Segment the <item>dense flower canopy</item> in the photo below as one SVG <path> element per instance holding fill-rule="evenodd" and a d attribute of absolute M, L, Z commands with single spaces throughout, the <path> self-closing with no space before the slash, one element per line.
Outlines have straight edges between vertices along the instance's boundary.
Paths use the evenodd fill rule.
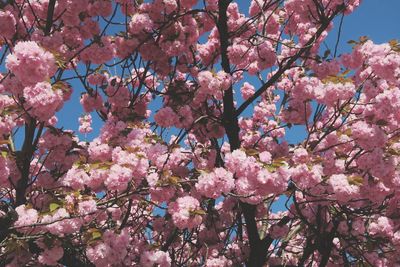
<path fill-rule="evenodd" d="M 397 252 L 400 248 L 400 44 L 395 40 L 379 45 L 365 37 L 348 43 L 353 47 L 350 53 L 340 55 L 321 46 L 334 26 L 333 19 L 351 14 L 360 4 L 360 0 L 251 0 L 244 9 L 242 1 L 222 0 L 1 0 L 0 8 L 0 266 L 276 266 L 400 266 Z M 82 105 L 83 115 L 66 114 L 71 121 L 75 119 L 78 131 L 65 128 L 57 121 L 67 101 Z M 289 144 L 286 133 L 295 125 L 303 125 L 307 137 L 299 144 Z M 271 208 L 277 203 L 283 203 L 279 213 Z M 91 125 L 95 121 L 101 124 L 100 130 Z M 85 138 L 94 131 L 95 138 Z"/>

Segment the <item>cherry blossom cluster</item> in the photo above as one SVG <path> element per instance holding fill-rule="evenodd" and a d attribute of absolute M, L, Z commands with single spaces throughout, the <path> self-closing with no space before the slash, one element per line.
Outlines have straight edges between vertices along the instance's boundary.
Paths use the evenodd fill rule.
<path fill-rule="evenodd" d="M 400 182 L 400 43 L 394 40 L 379 45 L 365 37 L 348 42 L 353 47 L 350 53 L 333 55 L 321 45 L 335 25 L 335 18 L 351 14 L 360 4 L 360 0 L 253 0 L 248 2 L 221 0 L 156 0 L 148 1 L 114 0 L 0 1 L 0 225 L 0 266 L 342 266 L 396 266 L 400 264 L 396 253 L 400 248 L 399 192 Z M 288 134 L 294 127 L 302 127 L 306 137 L 294 144 Z M 66 117 L 77 126 L 67 130 L 62 124 Z M 77 114 L 72 114 L 63 106 L 67 103 L 78 108 Z"/>

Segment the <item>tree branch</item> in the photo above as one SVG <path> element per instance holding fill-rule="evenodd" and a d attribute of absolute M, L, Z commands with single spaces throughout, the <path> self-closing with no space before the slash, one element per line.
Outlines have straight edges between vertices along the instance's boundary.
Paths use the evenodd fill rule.
<path fill-rule="evenodd" d="M 275 74 L 263 85 L 249 98 L 237 109 L 235 116 L 239 116 L 244 110 L 260 96 L 271 86 L 278 81 L 282 74 L 292 66 L 292 64 L 304 54 L 310 51 L 314 43 L 322 34 L 328 27 L 330 23 L 336 16 L 339 13 L 345 8 L 341 7 L 336 10 L 330 17 L 325 20 L 312 38 L 293 56 L 288 60 L 284 66 L 279 68 Z"/>
<path fill-rule="evenodd" d="M 56 2 L 56 0 L 50 0 L 48 6 L 47 16 L 46 21 L 46 25 L 44 31 L 44 33 L 47 37 L 50 33 L 53 22 L 54 11 Z"/>

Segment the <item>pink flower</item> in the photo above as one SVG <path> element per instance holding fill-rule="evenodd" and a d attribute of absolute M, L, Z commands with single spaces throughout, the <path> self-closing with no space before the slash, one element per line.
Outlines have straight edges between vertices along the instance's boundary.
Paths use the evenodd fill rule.
<path fill-rule="evenodd" d="M 90 15 L 91 16 L 100 16 L 107 17 L 111 15 L 113 9 L 112 4 L 112 2 L 107 0 L 99 0 L 98 1 L 94 1 L 94 2 L 89 4 L 88 8 L 88 12 Z"/>
<path fill-rule="evenodd" d="M 21 205 L 16 208 L 15 209 L 18 215 L 18 219 L 14 224 L 15 227 L 29 226 L 37 222 L 38 218 L 38 213 L 35 209 L 29 208 L 28 209 L 25 205 Z M 22 227 L 21 231 L 26 231 Z M 25 229 L 29 229 L 30 228 L 25 228 Z"/>
<path fill-rule="evenodd" d="M 15 120 L 15 114 L 5 115 L 7 114 L 0 116 L 0 134 L 2 135 L 6 135 L 10 134 L 14 127 L 18 125 L 17 124 Z"/>
<path fill-rule="evenodd" d="M 334 76 L 338 74 L 340 70 L 340 65 L 338 61 L 334 60 L 330 61 L 324 61 L 321 63 L 313 65 L 312 67 L 319 79 L 323 79 L 327 77 L 328 76 Z"/>
<path fill-rule="evenodd" d="M 179 119 L 176 113 L 169 107 L 163 107 L 165 108 L 161 108 L 155 115 L 154 118 L 157 124 L 162 127 L 171 127 L 175 125 L 179 120 Z"/>
<path fill-rule="evenodd" d="M 128 56 L 138 47 L 139 43 L 139 41 L 135 38 L 131 39 L 127 39 L 122 37 L 117 37 L 115 40 L 116 52 L 116 56 L 122 59 L 127 57 Z"/>
<path fill-rule="evenodd" d="M 270 117 L 274 115 L 276 111 L 276 105 L 274 104 L 269 104 L 265 101 L 261 101 L 261 102 L 257 104 L 254 108 L 254 111 L 253 116 L 255 120 L 257 120 L 261 122 L 266 122 L 268 121 L 268 117 Z"/>
<path fill-rule="evenodd" d="M 186 8 L 190 8 L 196 4 L 197 4 L 198 1 L 196 0 L 180 0 L 181 7 Z"/>
<path fill-rule="evenodd" d="M 200 86 L 200 92 L 204 94 L 213 95 L 216 99 L 221 100 L 222 100 L 222 92 L 230 87 L 232 81 L 232 77 L 228 74 L 223 71 L 219 71 L 218 73 L 213 73 L 210 71 L 203 71 L 198 74 L 197 79 Z"/>
<path fill-rule="evenodd" d="M 199 177 L 196 185 L 196 189 L 203 195 L 209 198 L 213 198 L 215 199 L 221 196 L 222 193 L 227 193 L 231 191 L 234 187 L 234 183 L 233 174 L 227 171 L 223 168 L 215 168 L 212 173 L 207 173 L 203 172 Z"/>
<path fill-rule="evenodd" d="M 208 258 L 206 262 L 205 267 L 225 267 L 232 266 L 232 261 L 228 260 L 226 257 L 222 256 L 218 257 L 212 258 Z"/>
<path fill-rule="evenodd" d="M 156 162 L 158 158 L 165 154 L 168 150 L 168 149 L 166 146 L 159 143 L 156 143 L 148 148 L 147 152 L 147 156 L 151 161 Z"/>
<path fill-rule="evenodd" d="M 192 111 L 189 105 L 185 105 L 179 109 L 178 116 L 179 114 L 179 123 L 177 123 L 177 127 L 181 128 L 185 128 L 188 129 L 192 124 L 194 120 L 193 116 Z"/>
<path fill-rule="evenodd" d="M 241 93 L 244 100 L 246 100 L 252 96 L 255 92 L 255 90 L 254 86 L 253 86 L 247 82 L 245 82 L 241 88 Z"/>
<path fill-rule="evenodd" d="M 112 60 L 112 59 L 115 54 L 115 46 L 113 42 L 111 41 L 111 37 L 109 36 L 102 36 L 100 42 L 96 42 L 80 53 L 80 59 L 85 62 L 90 62 L 96 64 L 102 64 L 108 61 Z"/>
<path fill-rule="evenodd" d="M 270 163 L 272 158 L 272 156 L 270 152 L 266 151 L 262 152 L 259 155 L 260 161 L 266 163 Z"/>
<path fill-rule="evenodd" d="M 147 183 L 148 181 L 149 186 L 154 187 L 156 186 L 159 179 L 159 175 L 156 173 L 152 173 L 146 176 Z"/>
<path fill-rule="evenodd" d="M 32 86 L 28 86 L 24 88 L 24 97 L 26 101 L 26 108 L 30 114 L 36 117 L 41 121 L 45 121 L 51 118 L 60 107 L 63 103 L 62 90 L 53 90 L 51 84 L 47 82 L 40 82 Z"/>
<path fill-rule="evenodd" d="M 267 68 L 271 67 L 275 64 L 276 60 L 276 56 L 275 49 L 272 44 L 271 42 L 264 40 L 264 41 L 254 49 L 257 50 L 253 53 L 257 55 L 257 57 L 256 55 L 259 70 L 263 70 Z"/>
<path fill-rule="evenodd" d="M 333 106 L 340 100 L 346 100 L 350 99 L 355 95 L 356 91 L 356 89 L 353 83 L 348 82 L 344 83 L 329 83 L 331 82 L 324 84 L 319 87 L 315 88 L 315 92 L 317 100 L 318 100 L 322 103 L 327 105 L 328 106 Z"/>
<path fill-rule="evenodd" d="M 79 189 L 83 189 L 85 183 L 86 185 L 90 180 L 90 178 L 86 172 L 82 169 L 76 168 L 78 167 L 72 167 L 66 174 L 62 179 L 61 182 L 64 186 L 66 186 L 70 187 L 75 190 Z"/>
<path fill-rule="evenodd" d="M 354 49 L 351 54 L 345 54 L 341 55 L 341 58 L 340 58 L 343 65 L 347 68 L 352 69 L 356 69 L 360 67 L 362 65 L 363 61 L 363 56 L 359 49 L 359 48 L 355 49 Z"/>
<path fill-rule="evenodd" d="M 230 45 L 228 49 L 228 53 L 229 59 L 231 64 L 239 65 L 243 63 L 243 62 L 247 63 L 248 59 L 247 60 L 249 53 L 250 49 L 248 46 L 241 44 L 235 44 L 231 46 Z"/>
<path fill-rule="evenodd" d="M 393 228 L 394 224 L 392 220 L 391 219 L 384 216 L 380 216 L 376 221 L 372 222 L 369 226 L 369 233 L 373 235 L 384 235 L 390 237 L 393 235 Z"/>
<path fill-rule="evenodd" d="M 101 189 L 104 189 L 103 186 L 104 181 L 108 178 L 109 170 L 101 169 L 94 169 L 90 171 L 90 180 L 85 184 L 93 190 L 97 192 Z"/>
<path fill-rule="evenodd" d="M 153 27 L 153 22 L 150 18 L 148 14 L 141 14 L 137 13 L 133 15 L 131 21 L 129 25 L 129 31 L 133 34 L 138 34 L 142 33 L 147 32 L 147 33 L 151 31 Z"/>
<path fill-rule="evenodd" d="M 131 181 L 132 177 L 132 170 L 126 167 L 124 167 L 120 165 L 114 165 L 110 168 L 110 172 L 107 179 L 106 179 L 104 183 L 110 191 L 111 190 L 122 190 L 126 189 L 127 185 Z"/>
<path fill-rule="evenodd" d="M 309 155 L 307 151 L 307 150 L 302 147 L 295 149 L 293 155 L 293 161 L 298 164 L 299 163 L 307 163 L 309 160 Z"/>
<path fill-rule="evenodd" d="M 23 41 L 17 43 L 13 49 L 13 53 L 7 56 L 6 62 L 6 66 L 9 70 L 13 72 L 16 77 L 20 80 L 23 85 L 33 85 L 39 82 L 44 81 L 53 75 L 57 69 L 54 56 L 49 52 L 46 51 L 42 48 L 35 42 L 31 41 Z"/>
<path fill-rule="evenodd" d="M 300 101 L 302 100 L 296 99 L 292 99 L 289 103 L 289 105 L 287 109 L 283 111 L 282 115 L 284 120 L 288 123 L 297 124 L 304 124 L 306 120 L 308 120 L 312 112 L 312 107 L 310 103 L 311 102 Z"/>
<path fill-rule="evenodd" d="M 174 11 L 178 7 L 177 0 L 164 0 L 162 1 L 165 7 L 166 13 L 170 13 Z"/>
<path fill-rule="evenodd" d="M 108 258 L 111 253 L 111 247 L 104 243 L 100 243 L 92 247 L 87 247 L 86 252 L 87 256 L 90 261 L 98 266 L 108 266 Z"/>
<path fill-rule="evenodd" d="M 278 239 L 284 237 L 289 231 L 290 230 L 288 226 L 286 225 L 280 226 L 277 224 L 274 225 L 270 227 L 269 232 L 272 238 L 274 239 Z"/>
<path fill-rule="evenodd" d="M 107 161 L 111 159 L 112 153 L 112 148 L 107 144 L 103 143 L 97 138 L 95 138 L 89 145 L 88 150 L 91 160 L 96 161 Z"/>
<path fill-rule="evenodd" d="M 79 118 L 79 124 L 80 124 L 79 128 L 79 132 L 85 134 L 92 132 L 92 130 L 93 130 L 91 126 L 92 120 L 92 118 L 90 114 L 87 114 Z"/>
<path fill-rule="evenodd" d="M 247 156 L 245 152 L 241 150 L 236 150 L 231 153 L 226 155 L 226 156 L 225 160 L 227 169 L 228 170 L 233 173 L 234 173 L 240 170 L 242 165 L 247 161 Z"/>
<path fill-rule="evenodd" d="M 390 45 L 386 43 L 378 45 L 373 43 L 372 41 L 368 41 L 364 43 L 360 50 L 368 58 L 367 61 L 371 68 L 374 73 L 383 79 L 393 82 L 397 82 L 400 75 L 400 55 L 391 51 L 392 49 Z"/>
<path fill-rule="evenodd" d="M 358 121 L 351 126 L 351 130 L 352 136 L 358 145 L 367 150 L 383 147 L 387 141 L 387 137 L 383 130 L 376 125 L 371 125 L 364 121 Z M 370 141 L 373 140 L 373 142 Z"/>
<path fill-rule="evenodd" d="M 52 247 L 54 248 L 46 249 L 39 255 L 38 260 L 41 263 L 45 265 L 54 266 L 58 265 L 58 263 L 57 261 L 63 256 L 64 252 L 63 248 L 61 247 Z"/>
<path fill-rule="evenodd" d="M 178 228 L 183 229 L 187 228 L 191 229 L 199 225 L 202 221 L 202 217 L 196 213 L 200 208 L 200 204 L 198 200 L 190 196 L 187 196 L 178 198 L 175 202 L 171 202 L 168 207 L 168 212 L 172 215 L 172 219 L 174 223 Z"/>
<path fill-rule="evenodd" d="M 101 85 L 107 82 L 107 76 L 100 73 L 93 73 L 87 77 L 88 82 L 93 85 Z"/>
<path fill-rule="evenodd" d="M 45 229 L 51 233 L 55 235 L 62 236 L 65 234 L 70 234 L 78 230 L 79 230 L 82 225 L 82 222 L 80 218 L 76 218 L 70 219 L 70 215 L 66 210 L 65 208 L 59 208 L 51 215 L 47 215 L 43 216 L 41 222 L 46 224 Z"/>
<path fill-rule="evenodd" d="M 171 260 L 168 253 L 167 252 L 159 251 L 146 251 L 141 255 L 140 260 L 140 262 L 141 266 L 146 267 L 160 266 L 167 267 L 171 266 Z"/>
<path fill-rule="evenodd" d="M 338 201 L 342 202 L 346 202 L 352 199 L 356 199 L 358 197 L 359 193 L 359 189 L 358 187 L 354 185 L 350 185 L 347 176 L 343 174 L 334 174 L 336 175 L 332 175 L 329 179 L 328 182 L 331 187 L 334 194 L 333 197 L 335 197 Z"/>
<path fill-rule="evenodd" d="M 129 246 L 129 233 L 125 227 L 119 235 L 113 231 L 108 230 L 103 233 L 101 242 L 93 246 L 87 246 L 86 252 L 88 259 L 97 266 L 123 266 L 122 262 L 127 254 L 127 249 Z"/>
<path fill-rule="evenodd" d="M 10 173 L 10 168 L 9 164 L 8 159 L 2 156 L 0 156 L 0 187 L 8 187 L 9 183 L 9 180 L 8 180 Z"/>
<path fill-rule="evenodd" d="M 256 179 L 256 180 L 259 184 L 258 185 L 258 192 L 261 194 L 267 195 L 272 193 L 277 194 L 279 194 L 286 190 L 289 176 L 290 174 L 288 171 L 288 169 L 284 167 L 280 167 L 275 173 L 271 173 L 267 170 L 265 169 L 261 169 L 258 173 Z"/>
<path fill-rule="evenodd" d="M 16 31 L 16 21 L 13 15 L 10 11 L 0 11 L 0 36 L 2 36 L 7 39 L 11 39 L 15 33 Z"/>
<path fill-rule="evenodd" d="M 86 93 L 81 96 L 80 104 L 81 103 L 83 107 L 85 112 L 88 113 L 92 112 L 94 110 L 101 110 L 101 109 L 103 105 L 103 101 L 101 95 L 97 93 L 93 94 L 95 95 L 93 96 L 90 95 Z"/>
<path fill-rule="evenodd" d="M 88 200 L 80 202 L 79 201 L 78 207 L 78 211 L 80 215 L 92 214 L 93 213 L 97 211 L 97 205 L 95 200 L 91 199 L 92 200 Z"/>

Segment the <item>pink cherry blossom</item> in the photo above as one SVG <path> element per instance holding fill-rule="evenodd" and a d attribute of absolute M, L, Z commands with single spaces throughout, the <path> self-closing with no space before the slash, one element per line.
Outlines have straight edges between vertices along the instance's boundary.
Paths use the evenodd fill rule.
<path fill-rule="evenodd" d="M 348 44 L 327 42 L 347 25 L 340 22 L 361 4 L 361 0 L 293 0 L 271 1 L 165 0 L 143 1 L 119 0 L 88 0 L 32 1 L 0 1 L 0 48 L 1 52 L 0 97 L 0 265 L 13 266 L 280 266 L 400 266 L 397 254 L 400 249 L 400 137 L 400 43 L 394 39 L 382 44 L 357 35 Z"/>
<path fill-rule="evenodd" d="M 335 194 L 334 197 L 341 201 L 345 202 L 348 201 L 357 196 L 359 189 L 358 187 L 354 185 L 350 185 L 347 176 L 342 174 L 337 174 L 339 175 L 332 175 L 329 179 L 329 183 L 332 188 L 333 193 Z"/>
<path fill-rule="evenodd" d="M 6 67 L 20 80 L 23 85 L 31 86 L 39 82 L 42 82 L 51 77 L 55 73 L 56 69 L 55 59 L 53 55 L 49 52 L 40 47 L 36 42 L 30 41 L 22 41 L 17 43 L 13 49 L 13 53 L 7 56 L 6 63 Z"/>
<path fill-rule="evenodd" d="M 39 82 L 33 86 L 29 86 L 25 87 L 23 95 L 27 102 L 26 108 L 30 114 L 42 121 L 47 120 L 52 117 L 57 110 L 63 105 L 62 91 L 57 89 L 55 91 L 48 82 Z"/>
<path fill-rule="evenodd" d="M 140 262 L 144 267 L 150 267 L 155 265 L 164 266 L 168 267 L 171 266 L 171 260 L 169 256 L 166 252 L 160 251 L 147 251 L 142 254 Z"/>
<path fill-rule="evenodd" d="M 54 247 L 50 249 L 46 249 L 38 258 L 38 261 L 43 264 L 48 265 L 57 265 L 57 261 L 63 256 L 64 252 L 63 248 L 61 247 Z"/>
<path fill-rule="evenodd" d="M 154 118 L 158 125 L 162 126 L 163 127 L 170 127 L 177 123 L 178 121 L 178 117 L 176 113 L 169 107 L 166 107 L 161 109 L 155 114 Z"/>
<path fill-rule="evenodd" d="M 0 35 L 7 39 L 11 39 L 14 34 L 15 34 L 16 30 L 15 28 L 16 22 L 14 15 L 9 11 L 0 11 Z"/>
<path fill-rule="evenodd" d="M 39 216 L 38 218 L 38 214 L 37 210 L 30 208 L 28 208 L 24 205 L 20 205 L 22 206 L 18 206 L 15 210 L 18 215 L 18 219 L 17 220 L 14 224 L 14 226 L 18 227 L 22 227 L 31 225 L 32 224 L 37 223 Z M 23 227 L 22 230 L 22 231 L 26 231 Z"/>
<path fill-rule="evenodd" d="M 212 198 L 218 198 L 223 193 L 229 193 L 234 187 L 234 181 L 232 173 L 228 172 L 223 168 L 216 168 L 210 173 L 203 173 L 199 176 L 198 181 L 196 185 L 196 189 L 202 194 L 207 197 Z"/>
<path fill-rule="evenodd" d="M 87 114 L 79 118 L 79 124 L 80 124 L 79 128 L 79 132 L 87 134 L 88 133 L 92 132 L 93 128 L 91 127 L 92 119 L 91 115 L 89 114 Z"/>
<path fill-rule="evenodd" d="M 196 214 L 199 209 L 200 211 L 200 204 L 198 200 L 190 196 L 186 196 L 177 199 L 176 201 L 170 203 L 168 209 L 169 213 L 171 213 L 174 223 L 178 228 L 182 229 L 187 228 L 191 229 L 197 226 L 201 223 L 202 219 L 201 215 Z"/>

